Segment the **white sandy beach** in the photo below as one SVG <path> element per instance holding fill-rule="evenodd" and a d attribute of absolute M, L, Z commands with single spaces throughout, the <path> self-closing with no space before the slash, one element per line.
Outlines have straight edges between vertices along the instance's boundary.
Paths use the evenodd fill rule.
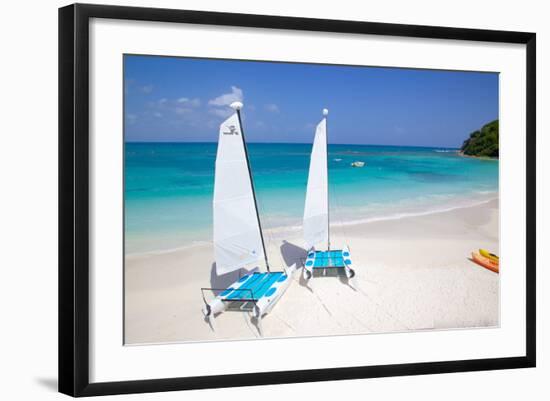
<path fill-rule="evenodd" d="M 486 248 L 498 253 L 499 212 L 497 199 L 479 205 L 420 216 L 335 227 L 331 231 L 333 249 L 349 244 L 357 274 L 350 285 L 344 277 L 316 277 L 306 286 L 298 269 L 286 293 L 274 308 L 262 321 L 264 337 L 334 335 L 419 330 L 495 326 L 499 324 L 499 276 L 475 264 L 468 259 L 472 250 Z M 204 244 L 169 252 L 127 256 L 125 267 L 125 340 L 127 344 L 244 339 L 259 337 L 259 333 L 246 313 L 226 312 L 216 318 L 215 331 L 205 322 L 202 313 L 201 287 L 225 288 L 239 278 L 239 271 L 220 278 L 215 275 L 212 244 Z M 299 261 L 305 254 L 300 231 L 285 232 L 266 233 L 272 270 L 280 270 Z"/>

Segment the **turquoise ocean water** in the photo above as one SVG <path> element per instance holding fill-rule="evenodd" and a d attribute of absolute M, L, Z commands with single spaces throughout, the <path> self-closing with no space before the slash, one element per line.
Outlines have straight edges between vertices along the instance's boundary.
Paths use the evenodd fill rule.
<path fill-rule="evenodd" d="M 335 225 L 380 219 L 396 218 L 464 206 L 498 197 L 498 161 L 459 157 L 455 149 L 356 145 L 329 145 L 329 167 L 331 223 Z M 217 143 L 125 143 L 125 236 L 126 254 L 172 249 L 212 240 L 212 201 Z M 292 227 L 299 229 L 303 213 L 311 144 L 253 144 L 247 144 L 262 224 L 265 228 Z M 355 161 L 362 161 L 367 164 L 362 168 L 354 168 L 349 165 Z"/>

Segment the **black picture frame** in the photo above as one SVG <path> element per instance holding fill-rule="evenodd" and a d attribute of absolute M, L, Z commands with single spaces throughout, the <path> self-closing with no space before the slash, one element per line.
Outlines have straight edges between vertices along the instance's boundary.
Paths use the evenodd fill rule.
<path fill-rule="evenodd" d="M 394 24 L 195 11 L 98 5 L 74 4 L 59 9 L 59 294 L 59 391 L 72 396 L 87 396 L 227 387 L 412 375 L 534 367 L 536 363 L 536 197 L 536 174 L 536 33 Z M 328 32 L 524 44 L 526 48 L 526 200 L 527 204 L 526 217 L 526 355 L 514 357 L 387 365 L 225 375 L 93 383 L 89 381 L 89 215 L 89 69 L 89 23 L 91 18 L 149 21 Z"/>

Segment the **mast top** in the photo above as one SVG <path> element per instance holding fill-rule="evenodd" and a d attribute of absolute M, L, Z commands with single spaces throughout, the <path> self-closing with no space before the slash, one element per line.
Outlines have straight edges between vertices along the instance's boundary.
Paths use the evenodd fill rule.
<path fill-rule="evenodd" d="M 230 107 L 236 111 L 238 111 L 242 109 L 243 105 L 243 103 L 242 103 L 238 101 L 232 103 L 228 106 Z"/>
<path fill-rule="evenodd" d="M 322 112 L 325 117 L 327 116 L 329 111 L 327 110 L 329 109 L 324 108 Z"/>

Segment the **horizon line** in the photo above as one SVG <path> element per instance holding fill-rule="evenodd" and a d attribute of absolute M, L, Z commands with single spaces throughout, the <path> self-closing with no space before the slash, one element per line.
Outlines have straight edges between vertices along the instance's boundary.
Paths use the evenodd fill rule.
<path fill-rule="evenodd" d="M 367 146 L 390 147 L 403 147 L 426 148 L 460 149 L 460 147 L 448 146 L 422 145 L 402 145 L 380 144 L 372 144 L 350 143 L 329 143 L 328 145 L 358 146 Z M 124 140 L 125 144 L 190 144 L 217 144 L 219 141 L 128 141 Z M 312 142 L 266 142 L 246 141 L 247 144 L 274 144 L 297 145 L 312 145 Z"/>

